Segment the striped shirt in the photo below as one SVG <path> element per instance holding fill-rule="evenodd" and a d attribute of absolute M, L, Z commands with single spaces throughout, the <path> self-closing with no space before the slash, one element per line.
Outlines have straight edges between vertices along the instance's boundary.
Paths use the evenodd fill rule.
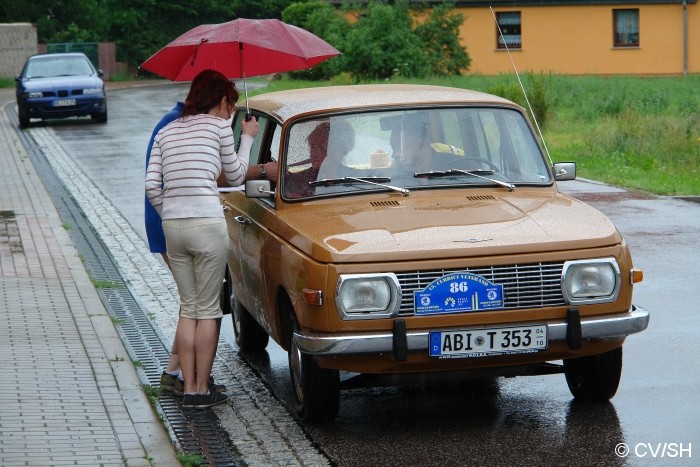
<path fill-rule="evenodd" d="M 202 217 L 223 217 L 223 211 L 217 188 L 217 180 L 222 170 L 226 179 L 231 186 L 241 185 L 244 181 L 248 165 L 248 160 L 253 137 L 241 134 L 241 143 L 238 154 L 236 154 L 232 129 L 228 121 L 208 114 L 199 114 L 180 118 L 168 124 L 157 134 L 152 149 L 145 180 L 145 190 L 151 203 L 163 219 Z"/>

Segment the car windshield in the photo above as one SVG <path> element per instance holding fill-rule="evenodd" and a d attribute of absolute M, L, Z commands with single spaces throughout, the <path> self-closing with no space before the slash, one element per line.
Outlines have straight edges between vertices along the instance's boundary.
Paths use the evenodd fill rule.
<path fill-rule="evenodd" d="M 90 63 L 85 57 L 75 56 L 65 57 L 67 56 L 56 56 L 54 57 L 48 56 L 31 59 L 27 65 L 25 76 L 26 79 L 39 78 L 48 78 L 66 76 L 81 76 L 93 74 L 94 70 Z"/>
<path fill-rule="evenodd" d="M 349 114 L 302 121 L 293 125 L 289 130 L 281 184 L 284 198 L 302 198 L 332 194 L 395 189 L 399 187 L 408 190 L 450 186 L 502 186 L 512 190 L 518 185 L 551 184 L 551 176 L 542 153 L 531 130 L 522 114 L 513 109 L 490 107 L 447 107 Z M 357 178 L 375 182 L 369 183 L 357 182 Z"/>

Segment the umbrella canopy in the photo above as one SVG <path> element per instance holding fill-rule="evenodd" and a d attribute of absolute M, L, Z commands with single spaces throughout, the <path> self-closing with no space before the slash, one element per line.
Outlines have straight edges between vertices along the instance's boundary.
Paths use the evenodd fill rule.
<path fill-rule="evenodd" d="M 157 52 L 142 64 L 141 68 L 174 81 L 191 81 L 201 71 L 207 69 L 217 70 L 231 79 L 249 77 L 288 71 L 307 69 L 341 53 L 319 37 L 299 27 L 287 24 L 275 19 L 254 20 L 240 18 L 226 23 L 200 25 L 183 34 Z"/>

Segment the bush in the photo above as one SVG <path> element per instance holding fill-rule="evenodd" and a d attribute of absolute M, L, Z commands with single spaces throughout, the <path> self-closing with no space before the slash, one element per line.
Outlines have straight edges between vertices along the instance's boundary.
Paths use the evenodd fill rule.
<path fill-rule="evenodd" d="M 345 43 L 350 31 L 350 25 L 341 12 L 337 10 L 331 5 L 322 1 L 317 0 L 305 3 L 293 3 L 282 12 L 282 21 L 301 27 L 313 33 L 327 41 L 342 53 L 345 48 Z M 328 60 L 307 70 L 292 73 L 291 76 L 296 79 L 309 80 L 326 80 L 346 70 L 346 57 L 341 55 Z"/>
<path fill-rule="evenodd" d="M 415 31 L 422 44 L 431 74 L 436 75 L 460 75 L 464 71 L 468 70 L 471 61 L 464 47 L 459 42 L 459 29 L 464 20 L 464 14 L 452 14 L 452 4 L 442 4 L 432 8 L 428 17 L 425 21 L 416 27 Z"/>
<path fill-rule="evenodd" d="M 374 1 L 369 3 L 364 13 L 351 29 L 347 43 L 348 70 L 357 78 L 368 79 L 387 79 L 397 75 L 411 77 L 422 77 L 427 75 L 429 70 L 427 57 L 420 43 L 420 39 L 413 30 L 413 25 L 406 1 L 401 1 L 394 5 L 385 4 Z"/>
<path fill-rule="evenodd" d="M 526 108 L 531 119 L 536 120 L 540 128 L 544 128 L 548 119 L 549 105 L 547 95 L 547 80 L 544 74 L 535 75 L 531 73 L 527 73 L 520 77 L 527 94 L 527 100 L 525 97 L 516 76 L 508 75 L 508 83 L 501 82 L 488 90 L 488 92 L 508 99 Z"/>
<path fill-rule="evenodd" d="M 459 28 L 463 20 L 463 14 L 453 14 L 449 4 L 438 5 L 431 9 L 425 21 L 416 26 L 408 2 L 404 0 L 389 4 L 374 0 L 360 7 L 345 7 L 338 11 L 331 4 L 318 0 L 290 4 L 282 13 L 283 21 L 303 28 L 319 36 L 341 51 L 343 55 L 329 60 L 306 71 L 292 73 L 292 78 L 318 80 L 330 78 L 344 72 L 350 72 L 355 82 L 371 80 L 384 80 L 397 77 L 411 78 L 444 75 L 458 75 L 467 70 L 470 63 L 469 56 L 459 42 Z M 351 24 L 344 16 L 351 13 L 357 14 L 357 21 Z"/>

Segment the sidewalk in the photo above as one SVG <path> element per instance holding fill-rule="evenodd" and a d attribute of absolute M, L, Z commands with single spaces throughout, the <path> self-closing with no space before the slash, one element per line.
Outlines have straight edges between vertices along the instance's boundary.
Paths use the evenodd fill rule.
<path fill-rule="evenodd" d="M 10 121 L 4 109 L 14 104 L 14 89 L 0 89 L 0 258 L 0 372 L 0 466 L 90 465 L 167 466 L 179 465 L 173 445 L 159 418 L 146 397 L 132 362 L 96 292 L 47 192 L 36 173 L 17 135 L 17 122 Z"/>

